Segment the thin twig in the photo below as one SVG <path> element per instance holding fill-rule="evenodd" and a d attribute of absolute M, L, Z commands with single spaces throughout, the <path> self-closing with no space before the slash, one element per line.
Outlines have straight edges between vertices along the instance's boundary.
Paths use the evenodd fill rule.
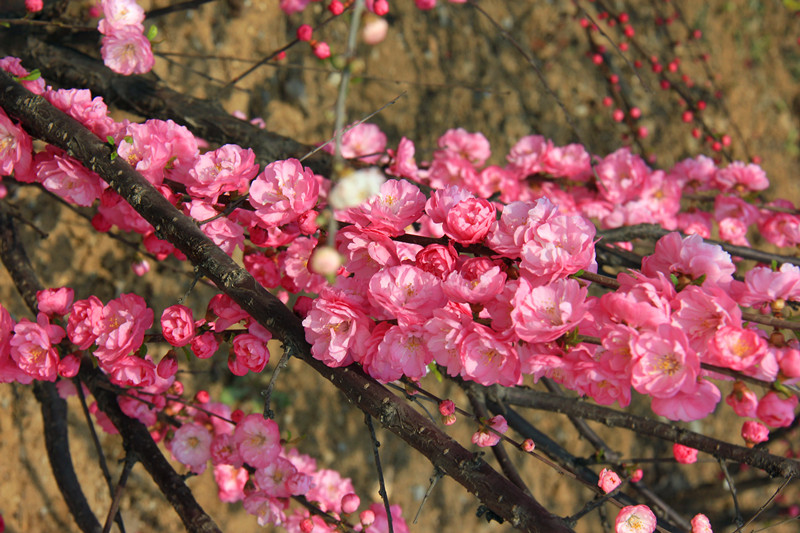
<path fill-rule="evenodd" d="M 372 418 L 369 414 L 365 413 L 365 422 L 369 430 L 379 482 L 379 493 L 383 501 L 387 516 L 388 529 L 389 533 L 393 533 L 393 522 L 389 499 L 386 490 L 383 472 L 381 464 L 379 451 L 380 443 L 377 439 L 373 425 Z"/>

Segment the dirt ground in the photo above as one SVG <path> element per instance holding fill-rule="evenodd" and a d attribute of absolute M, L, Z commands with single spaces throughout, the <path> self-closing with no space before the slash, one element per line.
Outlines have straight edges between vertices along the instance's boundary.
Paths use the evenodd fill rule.
<path fill-rule="evenodd" d="M 583 141 L 594 154 L 606 154 L 629 142 L 631 132 L 644 125 L 650 134 L 634 148 L 650 156 L 658 169 L 710 149 L 690 133 L 697 124 L 683 123 L 681 98 L 708 102 L 702 118 L 712 131 L 732 137 L 728 150 L 735 160 L 758 156 L 773 184 L 766 196 L 800 201 L 796 172 L 800 147 L 800 20 L 779 2 L 729 1 L 611 2 L 616 10 L 628 12 L 641 51 L 627 53 L 630 58 L 656 56 L 664 66 L 678 57 L 681 70 L 671 80 L 685 73 L 695 84 L 664 91 L 646 60 L 638 76 L 602 34 L 591 34 L 592 41 L 606 48 L 608 71 L 593 64 L 588 34 L 578 23 L 583 8 L 596 18 L 593 2 L 483 2 L 479 5 L 533 57 L 533 67 L 488 19 L 472 7 L 443 3 L 430 12 L 418 12 L 410 2 L 394 0 L 386 40 L 375 46 L 358 48 L 364 71 L 349 92 L 348 121 L 359 119 L 403 95 L 371 120 L 385 131 L 393 148 L 403 135 L 417 142 L 417 160 L 429 159 L 440 135 L 453 126 L 483 132 L 493 144 L 492 163 L 503 164 L 505 154 L 519 137 L 538 132 L 561 144 Z M 251 63 L 292 39 L 297 25 L 324 19 L 323 4 L 315 3 L 287 23 L 275 1 L 210 2 L 194 11 L 171 14 L 156 21 L 161 39 L 155 72 L 173 87 L 196 96 L 220 98 L 226 109 L 265 119 L 268 129 L 313 144 L 331 136 L 338 77 L 329 64 L 314 60 L 303 45 L 289 51 L 286 61 L 261 67 L 231 89 L 219 90 L 220 84 L 243 72 Z M 106 300 L 124 292 L 138 292 L 160 313 L 183 296 L 191 282 L 191 269 L 174 261 L 156 266 L 151 274 L 139 279 L 129 269 L 138 252 L 92 230 L 87 221 L 36 190 L 22 189 L 15 200 L 30 221 L 49 235 L 45 240 L 23 227 L 37 273 L 47 286 L 70 285 L 81 299 L 93 293 Z M 31 388 L 0 384 L 0 510 L 9 533 L 77 531 L 52 478 L 43 445 L 41 419 Z M 279 424 L 298 439 L 298 448 L 353 479 L 363 501 L 379 497 L 364 420 L 327 382 L 295 360 L 282 375 L 276 398 Z M 505 531 L 510 528 L 474 517 L 479 502 L 456 483 L 446 479 L 437 484 L 411 531 L 451 533 Z M 388 492 L 410 523 L 426 490 L 432 470 L 426 460 L 384 432 L 379 432 Z M 703 479 L 706 491 L 676 502 L 688 516 L 704 510 L 729 514 L 732 507 L 714 461 L 668 475 L 657 465 L 645 465 L 645 479 L 664 494 L 678 495 Z M 121 507 L 128 532 L 182 532 L 181 524 L 141 467 L 136 467 Z M 197 362 L 183 380 L 188 392 L 203 388 L 257 411 L 265 377 L 235 380 L 226 373 L 224 358 Z M 110 499 L 76 401 L 70 400 L 70 420 L 72 454 L 90 504 L 99 518 L 106 514 Z M 521 463 L 523 474 L 536 498 L 558 515 L 574 514 L 591 494 L 542 464 Z M 252 531 L 257 523 L 237 505 L 219 504 L 210 472 L 187 481 L 199 500 L 224 531 Z M 532 411 L 530 420 L 578 457 L 594 453 L 563 417 Z M 634 441 L 629 433 L 597 430 L 626 457 L 669 457 L 671 448 L 662 442 Z M 633 127 L 615 122 L 601 100 L 612 93 L 606 80 L 615 73 L 621 80 L 614 107 L 637 106 L 643 114 Z M 736 442 L 730 419 L 719 417 L 694 424 L 691 429 Z M 777 482 L 740 493 L 742 509 L 753 512 L 774 492 Z M 0 301 L 17 317 L 27 316 L 4 271 L 0 275 Z M 342 52 L 348 28 L 341 20 L 318 32 L 337 54 Z M 105 451 L 117 473 L 123 451 L 118 437 L 101 435 Z M 193 291 L 187 302 L 200 315 L 214 290 L 201 286 Z M 577 525 L 578 532 L 604 531 L 596 511 Z M 430 384 L 439 394 L 466 403 L 455 388 Z M 465 443 L 473 429 L 462 422 L 451 433 Z M 775 533 L 797 531 L 797 522 L 768 529 Z M 783 503 L 797 501 L 797 485 L 788 489 Z M 690 42 L 688 28 L 702 30 L 702 38 Z M 621 43 L 618 28 L 607 28 L 610 39 Z M 677 12 L 682 14 L 669 25 L 656 24 Z M 169 2 L 156 0 L 145 7 L 163 7 Z M 605 506 L 612 521 L 617 511 Z"/>

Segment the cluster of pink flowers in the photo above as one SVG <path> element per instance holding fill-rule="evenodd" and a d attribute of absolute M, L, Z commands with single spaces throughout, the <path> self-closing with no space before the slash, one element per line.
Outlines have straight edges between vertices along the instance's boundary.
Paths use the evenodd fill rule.
<path fill-rule="evenodd" d="M 103 36 L 101 52 L 104 64 L 114 71 L 123 75 L 142 74 L 149 72 L 155 64 L 150 42 L 144 34 L 144 10 L 137 4 L 136 0 L 101 0 L 104 18 L 99 21 L 98 30 Z"/>

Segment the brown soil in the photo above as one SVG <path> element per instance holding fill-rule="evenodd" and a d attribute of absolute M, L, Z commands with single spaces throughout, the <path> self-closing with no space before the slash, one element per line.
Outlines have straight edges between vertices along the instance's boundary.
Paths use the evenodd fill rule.
<path fill-rule="evenodd" d="M 583 140 L 593 153 L 606 154 L 621 146 L 628 127 L 614 122 L 599 101 L 610 92 L 603 79 L 615 72 L 622 78 L 622 94 L 644 113 L 639 122 L 650 130 L 640 149 L 659 156 L 655 164 L 661 168 L 705 150 L 680 119 L 682 109 L 674 92 L 662 90 L 646 65 L 639 80 L 600 34 L 592 38 L 608 48 L 614 71 L 604 74 L 587 57 L 587 36 L 575 20 L 577 11 L 572 2 L 484 2 L 480 5 L 527 51 L 568 112 L 571 122 L 545 89 L 536 72 L 490 22 L 469 6 L 445 4 L 430 12 L 419 12 L 408 2 L 393 1 L 389 35 L 381 45 L 359 49 L 365 72 L 349 93 L 348 117 L 351 122 L 376 110 L 404 92 L 404 96 L 373 119 L 387 134 L 393 147 L 403 135 L 417 142 L 419 161 L 430 157 L 439 135 L 452 126 L 485 133 L 492 143 L 495 163 L 501 164 L 509 147 L 521 136 L 538 132 L 561 144 Z M 646 54 L 657 54 L 665 63 L 680 56 L 682 69 L 696 81 L 691 98 L 708 100 L 705 122 L 716 131 L 730 134 L 735 160 L 758 154 L 773 184 L 768 196 L 800 200 L 795 178 L 799 135 L 800 21 L 777 2 L 726 1 L 694 2 L 683 0 L 661 4 L 629 2 L 627 10 Z M 156 49 L 201 56 L 158 58 L 155 71 L 175 87 L 196 96 L 219 96 L 228 110 L 264 118 L 270 130 L 313 144 L 331 136 L 338 77 L 326 65 L 311 59 L 307 47 L 295 47 L 282 64 L 265 66 L 219 95 L 217 80 L 230 80 L 251 63 L 212 56 L 257 59 L 292 39 L 296 24 L 324 19 L 322 4 L 314 4 L 289 26 L 274 2 L 247 0 L 234 10 L 233 3 L 209 3 L 192 12 L 174 14 L 157 21 L 163 42 Z M 36 190 L 24 189 L 16 201 L 31 222 L 49 234 L 44 240 L 27 228 L 22 229 L 38 274 L 47 286 L 71 285 L 81 299 L 94 292 L 106 301 L 122 292 L 139 292 L 159 313 L 183 295 L 192 281 L 189 267 L 169 262 L 141 280 L 129 271 L 137 252 L 91 230 L 88 222 Z M 51 477 L 44 449 L 40 414 L 30 388 L 5 384 L 0 389 L 0 507 L 8 532 L 61 532 L 77 530 Z M 321 466 L 335 468 L 353 479 L 364 501 L 379 496 L 364 419 L 328 383 L 295 360 L 281 377 L 278 388 L 279 423 L 297 439 L 300 450 L 317 457 Z M 387 486 L 392 502 L 400 504 L 409 523 L 418 509 L 432 473 L 431 464 L 390 435 L 379 431 Z M 480 502 L 447 478 L 436 486 L 411 531 L 506 531 L 508 525 L 487 524 L 474 516 Z M 703 479 L 717 485 L 680 508 L 689 515 L 705 510 L 730 513 L 732 506 L 713 462 L 670 474 L 666 468 L 645 466 L 645 478 L 665 496 L 675 496 Z M 182 525 L 140 467 L 136 467 L 121 507 L 128 531 L 182 531 Z M 87 498 L 98 517 L 105 517 L 110 500 L 76 400 L 70 399 L 71 449 Z M 570 516 L 592 495 L 542 464 L 517 459 L 534 496 L 555 513 Z M 214 395 L 237 398 L 244 409 L 258 410 L 265 378 L 237 380 L 228 377 L 223 359 L 195 363 L 193 369 L 203 372 L 185 377 L 187 392 L 207 387 Z M 239 505 L 219 504 L 209 472 L 187 482 L 224 531 L 249 531 L 258 527 Z M 530 420 L 578 456 L 592 456 L 593 448 L 577 437 L 566 418 L 532 411 Z M 660 442 L 634 441 L 629 433 L 598 430 L 625 457 L 667 457 L 670 446 Z M 739 426 L 724 416 L 696 423 L 692 428 L 735 442 Z M 690 27 L 702 29 L 703 40 L 689 44 L 680 19 L 668 27 L 656 26 L 655 18 L 669 16 L 677 6 Z M 4 271 L 0 276 L 0 300 L 18 317 L 27 316 Z M 337 20 L 319 33 L 337 53 L 342 50 L 348 26 Z M 742 508 L 756 510 L 777 487 L 776 483 L 740 494 Z M 118 437 L 102 435 L 104 449 L 115 473 L 124 454 Z M 199 286 L 187 301 L 200 314 L 214 290 Z M 583 532 L 603 531 L 596 510 L 575 528 Z M 453 427 L 453 435 L 466 443 L 473 429 L 465 421 Z M 455 387 L 440 387 L 432 382 L 427 385 L 467 406 Z M 691 57 L 708 52 L 708 71 Z M 796 524 L 771 528 L 775 532 L 797 531 Z M 612 522 L 616 511 L 606 504 L 604 513 Z M 684 43 L 671 50 L 665 43 L 678 40 Z M 616 28 L 608 34 L 619 43 Z"/>

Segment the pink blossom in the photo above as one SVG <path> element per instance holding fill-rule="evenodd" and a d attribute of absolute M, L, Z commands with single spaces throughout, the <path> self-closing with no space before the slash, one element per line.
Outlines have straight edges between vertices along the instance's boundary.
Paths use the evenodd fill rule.
<path fill-rule="evenodd" d="M 46 289 L 37 292 L 38 310 L 50 316 L 56 315 L 60 316 L 65 315 L 71 311 L 74 295 L 74 290 L 66 287 L 55 289 Z"/>
<path fill-rule="evenodd" d="M 711 364 L 741 371 L 748 370 L 759 363 L 767 355 L 767 342 L 753 330 L 726 326 L 717 330 L 708 345 L 708 350 L 705 361 Z"/>
<path fill-rule="evenodd" d="M 696 462 L 698 454 L 698 450 L 682 445 L 678 443 L 674 443 L 673 448 L 673 454 L 677 462 L 683 464 L 692 464 Z"/>
<path fill-rule="evenodd" d="M 454 376 L 458 375 L 462 372 L 463 364 L 461 357 L 461 343 L 467 331 L 472 325 L 472 314 L 452 306 L 448 307 L 436 310 L 433 317 L 424 323 L 426 332 L 425 338 L 429 350 L 433 355 L 437 363 L 445 367 L 449 375 Z"/>
<path fill-rule="evenodd" d="M 267 226 L 283 225 L 296 220 L 305 212 L 313 208 L 316 204 L 319 194 L 319 185 L 312 171 L 304 167 L 297 159 L 290 159 L 276 161 L 267 165 L 251 184 L 249 202 L 256 210 L 256 214 L 263 224 Z"/>
<path fill-rule="evenodd" d="M 229 192 L 236 192 L 243 193 L 247 191 L 250 181 L 258 174 L 259 168 L 255 161 L 255 153 L 250 149 L 244 149 L 236 145 L 228 144 L 213 151 L 207 152 L 199 156 L 186 176 L 185 183 L 189 194 L 207 199 L 214 204 L 220 195 Z"/>
<path fill-rule="evenodd" d="M 143 34 L 143 28 L 139 26 L 127 26 L 120 28 L 109 28 L 102 38 L 101 54 L 105 65 L 115 72 L 125 75 L 138 74 L 145 74 L 153 68 L 155 61 L 153 56 L 150 42 Z"/>
<path fill-rule="evenodd" d="M 428 183 L 433 189 L 444 189 L 455 186 L 462 187 L 466 190 L 472 190 L 477 188 L 478 184 L 478 174 L 474 166 L 467 160 L 450 152 L 436 151 L 436 157 L 427 171 L 426 175 Z"/>
<path fill-rule="evenodd" d="M 498 383 L 505 386 L 512 386 L 518 383 L 520 379 L 520 363 L 516 351 L 511 343 L 505 342 L 492 330 L 480 324 L 474 324 L 463 337 L 460 344 L 460 358 L 463 366 L 461 373 L 465 378 L 487 386 Z"/>
<path fill-rule="evenodd" d="M 443 224 L 445 234 L 462 244 L 472 244 L 482 241 L 488 233 L 495 219 L 496 207 L 490 202 L 484 199 L 468 198 L 458 203 L 448 212 Z"/>
<path fill-rule="evenodd" d="M 749 246 L 746 236 L 749 226 L 755 223 L 759 218 L 759 211 L 752 205 L 737 197 L 718 195 L 715 200 L 714 211 L 714 219 L 719 223 L 720 238 L 736 245 L 745 246 Z"/>
<path fill-rule="evenodd" d="M 390 382 L 399 379 L 404 375 L 414 379 L 419 379 L 427 373 L 427 365 L 433 360 L 433 356 L 429 351 L 425 342 L 423 325 L 419 324 L 390 326 L 385 332 L 373 356 L 363 360 L 365 371 L 378 380 L 384 382 Z"/>
<path fill-rule="evenodd" d="M 72 378 L 76 376 L 80 369 L 81 360 L 76 354 L 69 354 L 63 357 L 62 357 L 58 364 L 58 375 L 64 378 Z"/>
<path fill-rule="evenodd" d="M 146 275 L 150 270 L 150 264 L 146 259 L 141 261 L 135 262 L 131 264 L 131 268 L 135 275 L 140 277 Z"/>
<path fill-rule="evenodd" d="M 672 316 L 674 322 L 681 327 L 688 336 L 691 344 L 697 351 L 704 351 L 718 329 L 726 326 L 740 328 L 742 324 L 741 310 L 725 291 L 717 287 L 705 285 L 701 287 L 692 285 L 683 289 L 672 302 L 674 312 Z"/>
<path fill-rule="evenodd" d="M 368 231 L 389 236 L 397 236 L 405 233 L 405 228 L 419 219 L 423 212 L 426 200 L 418 187 L 404 180 L 397 180 L 391 179 L 384 182 L 380 188 L 380 192 L 359 205 L 337 214 L 337 218 L 347 222 L 351 222 Z"/>
<path fill-rule="evenodd" d="M 458 256 L 458 254 L 452 244 L 446 246 L 439 244 L 430 244 L 418 252 L 415 259 L 415 266 L 426 272 L 433 274 L 438 278 L 443 280 L 454 270 Z"/>
<path fill-rule="evenodd" d="M 530 135 L 522 138 L 514 145 L 507 156 L 507 160 L 512 168 L 521 180 L 530 175 L 544 172 L 546 159 L 549 151 L 553 149 L 552 142 L 539 135 Z"/>
<path fill-rule="evenodd" d="M 280 7 L 286 15 L 291 15 L 303 11 L 312 0 L 280 0 Z"/>
<path fill-rule="evenodd" d="M 676 177 L 686 187 L 689 192 L 693 192 L 709 190 L 715 187 L 714 183 L 717 169 L 713 159 L 703 155 L 701 155 L 694 159 L 686 159 L 674 165 L 670 171 L 670 174 Z"/>
<path fill-rule="evenodd" d="M 320 469 L 313 473 L 313 480 L 311 488 L 306 495 L 307 500 L 318 502 L 322 510 L 327 512 L 342 513 L 341 505 L 342 499 L 346 494 L 355 493 L 352 482 L 349 478 L 343 478 L 340 473 L 334 470 L 324 469 Z"/>
<path fill-rule="evenodd" d="M 244 228 L 240 225 L 225 217 L 220 217 L 200 225 L 200 228 L 208 237 L 228 255 L 232 256 L 236 248 L 244 249 Z M 219 213 L 211 204 L 204 200 L 194 199 L 188 204 L 184 204 L 184 208 L 188 210 L 188 215 L 198 221 L 205 221 L 217 216 Z"/>
<path fill-rule="evenodd" d="M 298 474 L 297 470 L 291 462 L 281 457 L 277 457 L 274 461 L 264 467 L 256 469 L 255 473 L 253 477 L 259 489 L 271 497 L 280 498 L 289 498 L 292 494 L 288 484 L 292 477 Z"/>
<path fill-rule="evenodd" d="M 387 514 L 383 503 L 377 502 L 370 505 L 370 509 L 361 513 L 363 515 L 368 512 L 372 514 L 373 519 L 372 523 L 367 526 L 363 529 L 363 533 L 387 533 L 389 530 L 388 525 Z M 390 510 L 392 518 L 392 525 L 395 533 L 409 533 L 410 529 L 402 516 L 402 508 L 398 505 L 391 505 Z M 362 518 L 362 522 L 366 525 L 366 521 Z"/>
<path fill-rule="evenodd" d="M 91 206 L 99 197 L 106 185 L 96 173 L 87 170 L 75 159 L 67 155 L 58 149 L 48 146 L 46 150 L 38 153 L 34 159 L 34 172 L 36 176 L 36 181 L 41 183 L 48 190 L 70 202 L 83 207 Z"/>
<path fill-rule="evenodd" d="M 697 514 L 692 518 L 691 523 L 692 528 L 691 533 L 713 533 L 710 522 L 707 516 L 703 514 Z"/>
<path fill-rule="evenodd" d="M 494 165 L 490 165 L 481 170 L 477 176 L 475 184 L 465 183 L 472 192 L 480 197 L 487 198 L 498 192 L 502 201 L 508 203 L 512 202 L 518 199 L 520 192 L 520 182 L 510 170 Z"/>
<path fill-rule="evenodd" d="M 208 317 L 210 313 L 218 317 L 213 323 L 213 328 L 215 332 L 223 332 L 231 326 L 249 318 L 248 313 L 244 310 L 226 294 L 216 294 L 209 302 L 206 315 Z"/>
<path fill-rule="evenodd" d="M 318 243 L 317 237 L 299 237 L 293 241 L 282 255 L 283 267 L 284 272 L 288 279 L 284 281 L 284 287 L 294 292 L 304 291 L 311 293 L 319 293 L 322 289 L 328 285 L 325 277 L 319 274 L 314 273 L 309 269 L 308 264 L 312 254 Z M 285 284 L 290 280 L 291 286 Z"/>
<path fill-rule="evenodd" d="M 192 338 L 190 345 L 193 353 L 200 359 L 206 359 L 212 357 L 217 351 L 219 344 L 212 332 L 208 331 Z"/>
<path fill-rule="evenodd" d="M 461 128 L 449 130 L 439 138 L 438 144 L 441 149 L 467 160 L 475 166 L 482 166 L 491 155 L 490 143 L 482 133 L 470 133 Z"/>
<path fill-rule="evenodd" d="M 504 206 L 500 219 L 493 224 L 486 242 L 493 250 L 508 258 L 516 258 L 520 256 L 523 244 L 530 238 L 527 234 L 528 228 L 537 226 L 545 223 L 551 218 L 558 214 L 558 209 L 547 197 L 539 198 L 536 203 L 518 201 Z"/>
<path fill-rule="evenodd" d="M 670 398 L 683 389 L 693 388 L 700 370 L 700 362 L 696 352 L 689 347 L 688 340 L 682 329 L 668 324 L 660 324 L 655 331 L 645 331 L 632 343 L 632 350 L 635 360 L 632 370 L 631 383 L 638 392 L 660 398 Z"/>
<path fill-rule="evenodd" d="M 341 135 L 341 154 L 344 159 L 357 159 L 365 163 L 374 164 L 378 163 L 385 151 L 386 147 L 386 136 L 377 125 L 368 123 L 362 123 L 352 127 Z M 335 148 L 334 143 L 330 143 L 322 149 L 332 154 Z"/>
<path fill-rule="evenodd" d="M 214 477 L 218 487 L 218 497 L 222 502 L 233 503 L 244 499 L 244 489 L 249 477 L 247 470 L 242 467 L 237 467 L 227 464 L 218 464 L 214 466 Z"/>
<path fill-rule="evenodd" d="M 400 265 L 387 268 L 377 273 L 370 279 L 368 293 L 370 300 L 377 306 L 383 309 L 392 316 L 397 318 L 400 324 L 419 323 L 431 317 L 434 310 L 443 306 L 446 302 L 446 298 L 442 292 L 440 280 L 433 275 L 410 265 Z"/>
<path fill-rule="evenodd" d="M 31 73 L 21 65 L 22 62 L 20 58 L 11 56 L 0 58 L 0 69 L 4 70 L 16 78 L 25 78 Z M 42 77 L 39 77 L 33 80 L 22 80 L 18 82 L 28 90 L 35 94 L 41 95 L 45 90 L 45 83 Z"/>
<path fill-rule="evenodd" d="M 388 173 L 399 177 L 417 180 L 418 168 L 415 159 L 415 146 L 413 142 L 405 137 L 402 137 L 399 143 L 396 151 L 388 168 Z"/>
<path fill-rule="evenodd" d="M 688 235 L 696 234 L 705 239 L 711 238 L 712 220 L 712 214 L 702 211 L 691 208 L 687 211 L 678 213 L 676 218 L 677 224 L 677 229 Z"/>
<path fill-rule="evenodd" d="M 621 285 L 619 290 L 601 295 L 599 300 L 596 318 L 603 321 L 608 320 L 617 324 L 625 324 L 634 328 L 654 329 L 660 324 L 669 322 L 671 310 L 669 300 L 675 296 L 674 287 L 662 274 L 654 278 L 648 278 L 640 273 L 631 275 L 624 273 L 620 273 L 617 278 Z M 605 329 L 609 332 L 614 330 Z"/>
<path fill-rule="evenodd" d="M 183 305 L 177 304 L 166 308 L 162 313 L 161 320 L 162 333 L 166 341 L 173 346 L 179 347 L 188 344 L 194 338 L 196 331 L 193 317 L 191 309 Z"/>
<path fill-rule="evenodd" d="M 657 525 L 657 521 L 655 516 L 648 506 L 644 505 L 628 506 L 622 508 L 618 514 L 615 523 L 615 533 L 651 533 L 655 531 Z"/>
<path fill-rule="evenodd" d="M 118 144 L 117 153 L 154 185 L 159 186 L 166 178 L 183 183 L 184 176 L 194 164 L 199 152 L 196 139 L 186 127 L 177 124 L 171 120 L 164 121 L 155 119 L 151 119 L 142 124 L 129 124 L 125 131 L 124 137 Z"/>
<path fill-rule="evenodd" d="M 561 147 L 553 147 L 545 154 L 544 169 L 545 172 L 557 178 L 566 178 L 577 181 L 586 181 L 591 175 L 591 159 L 589 154 L 584 146 L 580 144 L 571 144 Z"/>
<path fill-rule="evenodd" d="M 270 256 L 255 252 L 247 253 L 243 256 L 243 262 L 245 267 L 261 285 L 267 288 L 276 288 L 280 283 L 280 275 L 275 256 Z"/>
<path fill-rule="evenodd" d="M 718 171 L 715 176 L 714 183 L 722 192 L 726 192 L 733 191 L 740 194 L 764 190 L 770 185 L 765 172 L 756 164 L 746 164 L 738 161 L 734 161 L 725 168 Z"/>
<path fill-rule="evenodd" d="M 769 430 L 761 423 L 754 421 L 744 421 L 741 432 L 742 437 L 745 441 L 748 447 L 752 447 L 756 444 L 767 441 L 769 437 Z"/>
<path fill-rule="evenodd" d="M 761 216 L 758 222 L 758 228 L 761 235 L 769 242 L 780 247 L 785 247 L 794 246 L 800 243 L 800 217 L 792 213 L 776 212 L 766 209 L 761 211 Z M 791 202 L 784 200 L 776 200 L 766 205 L 794 210 L 794 206 Z"/>
<path fill-rule="evenodd" d="M 711 414 L 721 398 L 721 393 L 715 385 L 706 379 L 699 378 L 694 389 L 683 389 L 673 396 L 668 398 L 652 397 L 651 408 L 654 413 L 672 420 L 692 421 L 704 418 Z"/>
<path fill-rule="evenodd" d="M 539 225 L 528 225 L 525 234 L 529 239 L 522 245 L 520 268 L 525 271 L 529 279 L 537 284 L 551 282 L 582 270 L 596 271 L 594 247 L 595 226 L 581 215 L 571 216 L 558 215 L 550 217 Z"/>
<path fill-rule="evenodd" d="M 629 148 L 621 148 L 603 159 L 595 168 L 596 173 L 599 179 L 599 189 L 602 197 L 613 204 L 622 204 L 636 198 L 652 171 L 638 155 L 631 153 Z"/>
<path fill-rule="evenodd" d="M 13 173 L 18 181 L 28 182 L 33 180 L 31 175 L 32 147 L 32 140 L 26 132 L 12 122 L 2 109 L 0 109 L 0 175 L 9 176 Z"/>
<path fill-rule="evenodd" d="M 143 8 L 134 0 L 102 0 L 101 3 L 105 19 L 101 20 L 99 28 L 101 33 L 106 33 L 110 31 L 114 28 L 118 28 L 140 24 L 144 21 L 145 15 Z"/>
<path fill-rule="evenodd" d="M 100 368 L 108 374 L 111 382 L 117 385 L 127 387 L 148 387 L 155 384 L 157 379 L 156 366 L 148 354 L 145 359 L 132 354 L 128 354 L 109 361 L 99 360 Z"/>
<path fill-rule="evenodd" d="M 312 344 L 312 355 L 330 367 L 344 366 L 352 363 L 355 358 L 361 358 L 373 323 L 355 299 L 349 297 L 342 291 L 326 289 L 313 302 L 311 311 L 303 321 L 307 341 Z"/>
<path fill-rule="evenodd" d="M 284 511 L 288 506 L 288 501 L 284 499 L 280 499 L 272 498 L 262 491 L 258 491 L 254 490 L 246 493 L 243 503 L 243 507 L 249 514 L 257 517 L 257 521 L 260 526 L 273 525 L 283 525 L 286 521 L 286 517 Z"/>
<path fill-rule="evenodd" d="M 109 135 L 118 142 L 126 126 L 127 121 L 120 123 L 115 122 L 108 114 L 108 108 L 101 96 L 92 97 L 91 91 L 87 89 L 62 89 L 54 90 L 49 88 L 42 94 L 49 102 L 59 109 L 65 112 L 83 124 L 105 142 Z"/>
<path fill-rule="evenodd" d="M 621 483 L 621 479 L 614 471 L 604 468 L 603 468 L 599 476 L 598 485 L 604 493 L 609 493 L 616 489 Z"/>
<path fill-rule="evenodd" d="M 574 279 L 560 279 L 546 285 L 534 287 L 525 278 L 521 278 L 513 300 L 513 309 L 510 316 L 514 322 L 514 330 L 521 339 L 530 342 L 547 342 L 555 340 L 576 327 L 583 319 L 587 311 L 586 302 L 587 288 L 583 287 Z"/>
<path fill-rule="evenodd" d="M 200 425 L 192 423 L 184 423 L 181 427 L 175 430 L 174 436 L 171 442 L 171 452 L 175 460 L 187 466 L 193 471 L 197 473 L 201 473 L 205 470 L 207 461 L 210 459 L 210 446 L 212 439 L 211 431 Z"/>
<path fill-rule="evenodd" d="M 756 394 L 750 390 L 744 382 L 740 381 L 735 381 L 732 392 L 726 398 L 726 403 L 731 406 L 737 415 L 744 418 L 751 417 L 757 417 L 756 412 L 758 405 L 758 398 Z"/>
<path fill-rule="evenodd" d="M 152 326 L 154 315 L 153 310 L 148 308 L 143 298 L 135 294 L 122 294 L 119 298 L 112 300 L 104 307 L 99 322 L 94 325 L 94 330 L 97 335 L 96 343 L 98 347 L 93 354 L 102 362 L 110 363 L 138 349 L 142 345 L 145 331 Z"/>
<path fill-rule="evenodd" d="M 210 448 L 211 460 L 214 465 L 227 464 L 238 468 L 242 466 L 243 461 L 233 440 L 232 429 L 230 433 L 221 433 L 217 432 L 214 436 Z M 230 424 L 225 423 L 226 427 L 230 427 Z M 210 417 L 210 420 L 214 420 L 216 417 Z"/>
<path fill-rule="evenodd" d="M 679 233 L 673 232 L 663 237 L 657 241 L 654 254 L 643 259 L 642 264 L 642 271 L 645 275 L 653 276 L 659 271 L 667 275 L 674 274 L 680 279 L 681 275 L 687 276 L 690 281 L 698 280 L 704 276 L 703 284 L 716 285 L 725 288 L 730 284 L 735 268 L 728 253 L 723 251 L 721 247 L 717 245 L 706 244 L 697 234 L 682 238 Z"/>
<path fill-rule="evenodd" d="M 440 224 L 445 222 L 450 211 L 460 202 L 474 197 L 469 191 L 461 187 L 455 186 L 451 186 L 444 189 L 433 191 L 425 206 L 425 211 L 434 223 Z"/>
<path fill-rule="evenodd" d="M 233 374 L 240 375 L 246 374 L 248 370 L 259 374 L 269 361 L 270 355 L 266 342 L 262 337 L 247 333 L 243 333 L 236 336 L 233 341 L 232 346 L 236 364 L 235 366 L 237 370 Z"/>
<path fill-rule="evenodd" d="M 793 395 L 789 398 L 785 398 L 775 391 L 770 391 L 760 400 L 756 412 L 758 418 L 770 427 L 788 427 L 793 421 L 795 417 L 794 410 L 798 404 L 798 397 Z"/>
<path fill-rule="evenodd" d="M 789 263 L 784 263 L 777 272 L 767 267 L 758 266 L 746 272 L 744 282 L 734 281 L 731 287 L 731 291 L 735 299 L 742 305 L 759 308 L 780 300 L 800 300 L 800 268 Z"/>
<path fill-rule="evenodd" d="M 67 328 L 68 337 L 73 344 L 77 345 L 79 349 L 86 350 L 94 343 L 97 336 L 95 332 L 95 325 L 100 323 L 104 307 L 101 301 L 95 296 L 90 296 L 88 299 L 75 302 L 71 313 L 68 319 Z"/>
<path fill-rule="evenodd" d="M 483 303 L 496 297 L 503 289 L 506 279 L 506 275 L 499 266 L 489 259 L 484 257 L 475 257 L 465 260 L 459 271 L 454 271 L 449 274 L 442 284 L 443 293 L 452 301 L 464 303 Z"/>
<path fill-rule="evenodd" d="M 53 345 L 59 343 L 64 337 L 64 330 L 58 326 L 50 325 L 47 316 L 43 313 L 39 313 L 36 324 L 24 318 L 13 327 L 14 333 L 10 340 L 10 353 L 11 357 L 22 371 L 38 380 L 49 381 L 55 381 L 58 374 L 59 357 Z"/>
<path fill-rule="evenodd" d="M 501 434 L 504 434 L 508 430 L 508 425 L 505 419 L 502 415 L 496 415 L 488 420 L 485 427 L 481 427 L 472 437 L 472 442 L 480 447 L 489 447 L 494 446 L 501 441 Z"/>
<path fill-rule="evenodd" d="M 280 435 L 277 424 L 272 419 L 265 419 L 261 414 L 251 414 L 244 417 L 237 425 L 233 436 L 234 442 L 243 460 L 248 464 L 256 468 L 264 468 L 277 458 L 281 450 Z"/>
<path fill-rule="evenodd" d="M 363 231 L 356 226 L 349 226 L 337 232 L 337 244 L 338 250 L 345 258 L 345 264 L 348 271 L 353 273 L 358 281 L 367 280 L 384 267 L 399 265 L 401 261 L 398 255 L 398 248 L 397 243 L 386 236 L 379 233 L 368 233 Z"/>

